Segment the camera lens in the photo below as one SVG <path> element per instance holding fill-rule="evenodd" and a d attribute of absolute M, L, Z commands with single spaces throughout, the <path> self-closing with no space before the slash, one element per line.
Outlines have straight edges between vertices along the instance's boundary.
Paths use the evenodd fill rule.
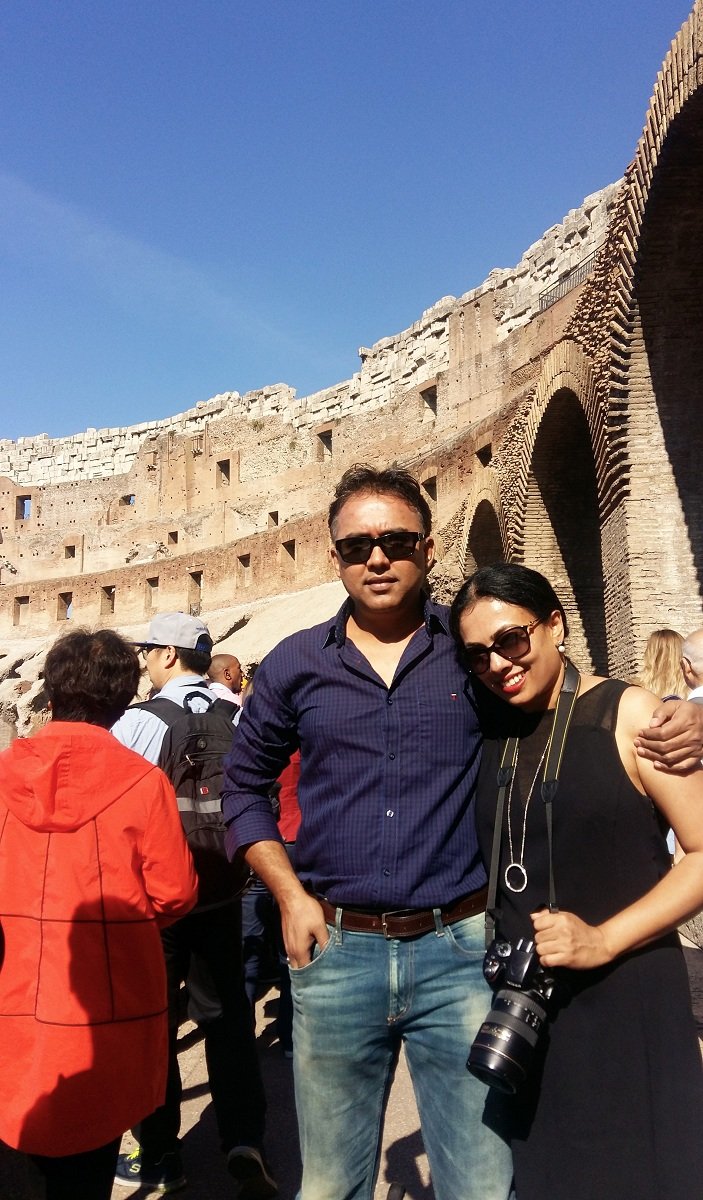
<path fill-rule="evenodd" d="M 546 1019 L 546 1009 L 542 1001 L 534 993 L 503 987 L 494 997 L 490 1012 L 480 1028 L 471 1048 L 467 1063 L 468 1070 L 483 1082 L 504 1093 L 514 1093 L 527 1077 L 532 1067 L 540 1032 Z"/>

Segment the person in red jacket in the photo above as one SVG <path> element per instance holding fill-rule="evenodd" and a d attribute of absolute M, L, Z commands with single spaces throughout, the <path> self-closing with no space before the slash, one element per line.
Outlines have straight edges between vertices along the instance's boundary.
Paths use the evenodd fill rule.
<path fill-rule="evenodd" d="M 33 1158 L 46 1178 L 48 1200 L 109 1200 L 121 1134 L 164 1101 L 168 1035 L 165 969 L 158 928 L 185 915 L 197 900 L 197 883 L 171 784 L 159 769 L 115 740 L 109 730 L 136 693 L 140 670 L 136 652 L 113 631 L 74 631 L 54 644 L 47 656 L 43 674 L 53 719 L 30 739 L 17 739 L 0 757 L 0 924 L 5 951 L 0 972 L 0 1139 Z"/>

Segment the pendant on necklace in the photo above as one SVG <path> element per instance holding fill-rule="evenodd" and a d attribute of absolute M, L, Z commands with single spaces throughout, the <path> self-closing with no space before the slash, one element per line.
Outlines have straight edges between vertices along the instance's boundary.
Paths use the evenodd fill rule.
<path fill-rule="evenodd" d="M 512 861 L 507 866 L 504 873 L 504 880 L 507 888 L 515 893 L 521 893 L 526 889 L 528 878 L 526 870 L 522 863 Z M 515 883 L 511 882 L 510 875 L 512 871 L 517 877 Z"/>

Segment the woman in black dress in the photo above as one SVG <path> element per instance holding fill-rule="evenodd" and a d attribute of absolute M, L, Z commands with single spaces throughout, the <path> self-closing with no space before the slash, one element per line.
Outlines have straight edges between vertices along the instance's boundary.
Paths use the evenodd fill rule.
<path fill-rule="evenodd" d="M 452 606 L 452 629 L 486 710 L 487 727 L 477 799 L 478 836 L 487 865 L 492 857 L 499 769 L 508 738 L 517 738 L 512 784 L 505 787 L 497 878 L 497 936 L 514 944 L 521 937 L 534 940 L 539 962 L 558 982 L 537 1064 L 513 1097 L 492 1089 L 491 1102 L 503 1110 L 513 1151 L 517 1200 L 699 1200 L 703 1195 L 703 1074 L 677 926 L 703 907 L 703 770 L 675 776 L 659 770 L 635 753 L 634 740 L 650 719 L 659 701 L 643 689 L 589 675 L 580 675 L 552 810 L 555 911 L 550 911 L 547 812 L 540 791 L 547 745 L 567 665 L 563 643 L 567 630 L 563 608 L 546 578 L 514 563 L 480 569 L 463 585 Z M 665 840 L 670 825 L 687 854 L 672 870 Z"/>

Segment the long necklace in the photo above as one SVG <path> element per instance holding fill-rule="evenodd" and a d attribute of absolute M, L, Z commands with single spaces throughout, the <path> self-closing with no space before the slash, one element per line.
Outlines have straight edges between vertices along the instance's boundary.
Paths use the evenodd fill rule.
<path fill-rule="evenodd" d="M 524 863 L 524 856 L 528 810 L 537 780 L 545 760 L 549 743 L 549 740 L 544 749 L 526 799 L 524 808 L 519 859 L 515 858 L 512 830 L 512 796 L 517 767 L 519 752 L 519 742 L 517 747 L 508 794 L 507 809 L 507 820 L 510 860 L 504 872 L 504 879 L 506 887 L 514 893 L 520 893 L 526 889 L 528 881 L 528 875 Z M 510 875 L 511 871 L 517 878 L 517 883 L 511 882 Z"/>

